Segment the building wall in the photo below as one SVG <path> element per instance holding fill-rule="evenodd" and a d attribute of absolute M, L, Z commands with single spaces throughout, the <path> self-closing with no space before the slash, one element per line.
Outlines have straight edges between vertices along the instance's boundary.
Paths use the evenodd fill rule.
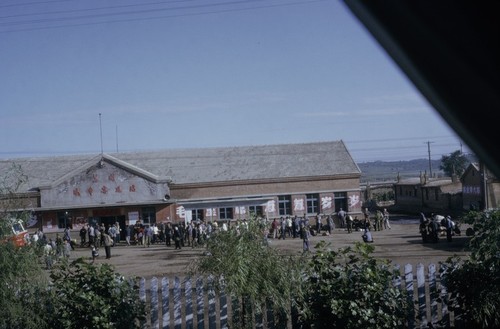
<path fill-rule="evenodd" d="M 331 178 L 325 179 L 311 178 L 307 180 L 293 181 L 246 182 L 237 182 L 232 185 L 217 185 L 191 186 L 171 186 L 172 197 L 179 200 L 188 199 L 220 198 L 229 197 L 268 195 L 276 195 L 300 193 L 317 193 L 323 191 L 336 191 L 359 190 L 359 178 Z"/>
<path fill-rule="evenodd" d="M 462 189 L 463 205 L 463 209 L 469 210 L 470 209 L 480 209 L 483 207 L 482 202 L 481 181 L 481 177 L 480 172 L 476 170 L 473 166 L 470 166 L 468 171 L 462 177 Z"/>

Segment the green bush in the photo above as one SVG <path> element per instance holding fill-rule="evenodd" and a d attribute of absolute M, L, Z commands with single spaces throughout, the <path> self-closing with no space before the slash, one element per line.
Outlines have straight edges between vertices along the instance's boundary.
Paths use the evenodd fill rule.
<path fill-rule="evenodd" d="M 64 262 L 51 273 L 52 284 L 50 290 L 51 301 L 50 308 L 50 328 L 57 329 L 82 329 L 141 328 L 141 322 L 145 321 L 146 317 L 145 305 L 138 297 L 137 285 L 133 282 L 128 281 L 114 272 L 111 266 L 107 264 L 92 265 L 81 258 L 70 263 Z"/>
<path fill-rule="evenodd" d="M 281 316 L 277 319 L 278 324 L 287 318 L 279 318 L 289 312 L 292 293 L 296 293 L 300 272 L 301 256 L 294 257 L 280 254 L 279 250 L 269 247 L 265 238 L 266 226 L 257 220 L 253 219 L 246 224 L 242 224 L 237 227 L 233 227 L 228 231 L 219 231 L 207 240 L 206 253 L 208 254 L 192 265 L 191 274 L 210 275 L 224 280 L 215 280 L 216 288 L 222 289 L 241 300 L 241 317 L 231 324 L 236 328 L 243 328 L 252 327 L 251 312 L 252 307 L 255 312 L 261 312 L 266 300 L 271 301 L 274 311 Z"/>
<path fill-rule="evenodd" d="M 473 236 L 469 242 L 470 254 L 469 258 L 464 260 L 457 257 L 452 257 L 442 263 L 441 269 L 442 281 L 450 293 L 451 310 L 455 311 L 455 321 L 468 328 L 500 328 L 500 317 L 498 312 L 500 305 L 500 210 L 495 210 L 488 212 L 469 212 L 464 218 L 465 223 L 472 225 Z"/>
<path fill-rule="evenodd" d="M 43 300 L 48 282 L 48 277 L 41 268 L 39 251 L 37 247 L 33 246 L 18 248 L 9 243 L 0 243 L 0 329 L 38 329 L 47 327 L 47 323 L 45 317 L 46 309 Z"/>
<path fill-rule="evenodd" d="M 307 267 L 307 279 L 304 284 L 304 299 L 300 302 L 303 322 L 313 328 L 397 328 L 404 327 L 410 305 L 400 290 L 392 285 L 392 280 L 395 274 L 389 261 L 379 261 L 369 255 L 374 249 L 374 246 L 357 242 L 353 248 L 349 247 L 339 249 L 336 251 L 329 249 L 329 245 L 321 241 L 316 247 L 316 251 Z"/>

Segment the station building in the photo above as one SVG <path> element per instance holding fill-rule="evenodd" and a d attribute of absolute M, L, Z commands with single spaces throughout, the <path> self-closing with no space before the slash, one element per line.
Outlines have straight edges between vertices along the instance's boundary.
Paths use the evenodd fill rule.
<path fill-rule="evenodd" d="M 123 227 L 137 223 L 181 222 L 194 220 L 217 221 L 248 219 L 255 215 L 270 219 L 285 216 L 308 216 L 335 214 L 341 208 L 351 213 L 361 213 L 360 186 L 361 171 L 351 156 L 343 141 L 235 147 L 176 149 L 158 151 L 9 159 L 0 161 L 0 172 L 4 173 L 13 165 L 19 166 L 27 179 L 19 188 L 15 197 L 20 200 L 23 209 L 31 211 L 30 229 L 40 229 L 46 232 L 56 232 L 70 226 L 74 230 L 88 223 L 98 223 L 109 224 L 117 222 Z"/>

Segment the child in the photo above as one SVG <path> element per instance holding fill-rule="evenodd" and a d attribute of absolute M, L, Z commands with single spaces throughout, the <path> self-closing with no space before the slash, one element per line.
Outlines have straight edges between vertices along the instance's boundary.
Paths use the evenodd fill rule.
<path fill-rule="evenodd" d="M 92 263 L 94 263 L 95 259 L 99 256 L 98 249 L 98 248 L 93 245 L 91 246 L 92 250 L 91 248 L 92 252 L 91 250 L 92 258 Z"/>

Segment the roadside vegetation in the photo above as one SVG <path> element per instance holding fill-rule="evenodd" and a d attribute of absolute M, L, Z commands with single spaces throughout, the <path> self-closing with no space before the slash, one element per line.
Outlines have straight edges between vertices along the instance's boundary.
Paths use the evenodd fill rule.
<path fill-rule="evenodd" d="M 457 311 L 456 319 L 466 328 L 500 328 L 500 316 L 498 311 L 500 307 L 500 210 L 484 212 L 470 212 L 465 216 L 464 221 L 472 226 L 473 234 L 469 244 L 471 253 L 469 258 L 463 259 L 452 257 L 443 263 L 444 267 L 441 274 L 443 279 L 451 294 L 450 301 L 452 310 Z"/>
<path fill-rule="evenodd" d="M 236 229 L 218 233 L 207 245 L 207 257 L 202 258 L 192 268 L 193 273 L 213 276 L 224 280 L 219 281 L 219 288 L 224 288 L 226 292 L 239 297 L 245 303 L 257 306 L 256 312 L 261 312 L 261 306 L 271 299 L 275 314 L 279 314 L 277 321 L 279 326 L 284 324 L 290 314 L 295 314 L 296 320 L 301 323 L 303 328 L 403 328 L 410 305 L 400 290 L 392 286 L 393 273 L 388 261 L 382 261 L 370 256 L 374 249 L 370 244 L 356 243 L 354 247 L 335 250 L 323 242 L 318 244 L 314 253 L 295 256 L 284 256 L 275 248 L 267 248 L 265 236 L 266 230 L 263 224 L 256 219 L 249 221 L 248 226 L 240 226 Z M 244 318 L 238 323 L 233 323 L 234 328 L 249 328 L 253 325 L 250 320 Z"/>

